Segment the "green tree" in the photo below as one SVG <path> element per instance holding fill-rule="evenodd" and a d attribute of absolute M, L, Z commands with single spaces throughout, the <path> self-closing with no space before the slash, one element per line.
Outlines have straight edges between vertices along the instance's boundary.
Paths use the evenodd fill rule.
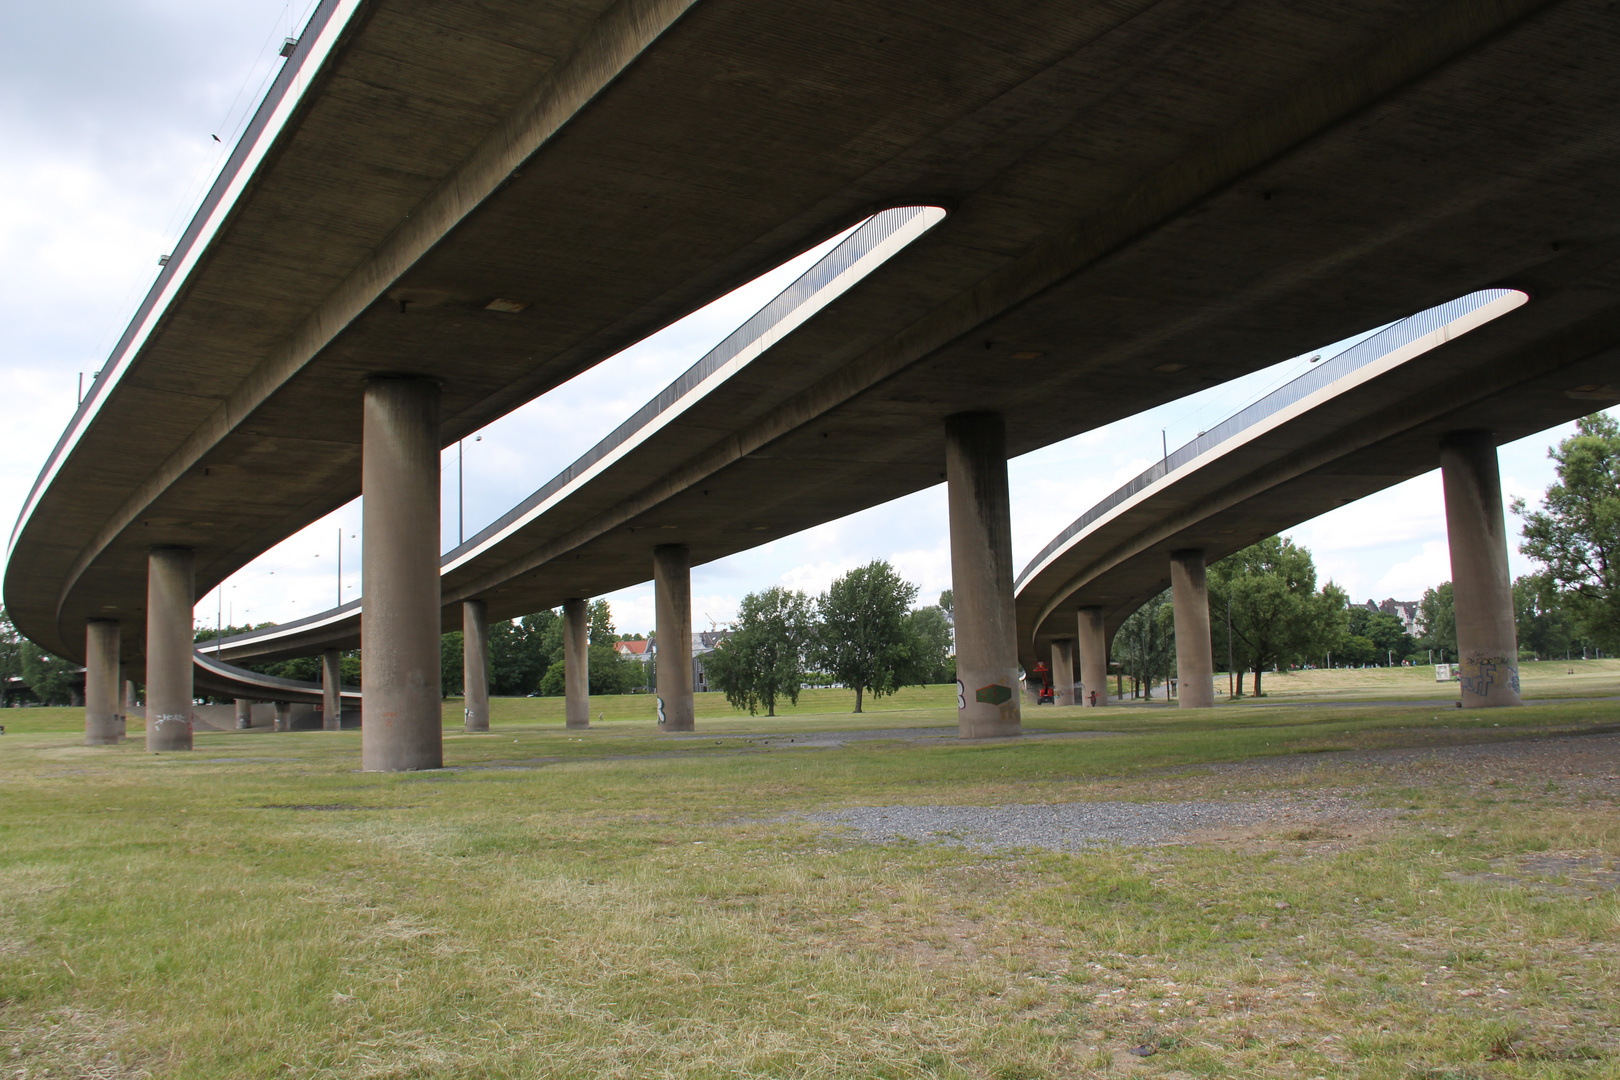
<path fill-rule="evenodd" d="M 735 709 L 747 709 L 753 716 L 762 705 L 773 718 L 776 701 L 784 698 L 795 704 L 804 679 L 806 649 L 810 640 L 813 624 L 811 603 L 804 593 L 774 586 L 759 593 L 750 593 L 742 600 L 732 632 L 704 659 L 709 681 L 725 694 L 727 700 Z"/>
<path fill-rule="evenodd" d="M 22 639 L 4 608 L 0 606 L 0 686 L 4 686 L 4 681 L 13 678 L 20 678 L 22 674 L 22 656 L 21 651 Z"/>
<path fill-rule="evenodd" d="M 1563 598 L 1548 573 L 1521 576 L 1512 583 L 1517 638 L 1521 650 L 1529 650 L 1538 660 L 1566 656 L 1582 646 Z"/>
<path fill-rule="evenodd" d="M 1448 655 L 1454 660 L 1458 655 L 1456 639 L 1456 621 L 1452 583 L 1448 581 L 1424 592 L 1419 603 L 1419 617 L 1424 627 L 1416 645 L 1437 654 L 1435 658 L 1437 662 L 1445 662 Z"/>
<path fill-rule="evenodd" d="M 1232 629 L 1231 650 L 1239 673 L 1254 671 L 1254 696 L 1261 696 L 1263 668 L 1320 656 L 1347 635 L 1347 595 L 1331 581 L 1316 591 L 1316 571 L 1309 552 L 1285 537 L 1271 536 L 1211 566 L 1209 580 L 1212 635 L 1226 645 L 1226 612 L 1229 598 Z"/>
<path fill-rule="evenodd" d="M 912 638 L 912 663 L 904 680 L 906 684 L 933 685 L 953 683 L 955 679 L 955 665 L 953 657 L 953 630 L 948 614 L 941 606 L 925 606 L 912 611 L 907 618 L 908 630 Z"/>
<path fill-rule="evenodd" d="M 1123 673 L 1142 685 L 1145 698 L 1151 700 L 1153 683 L 1160 678 L 1169 678 L 1175 662 L 1175 649 L 1173 623 L 1173 605 L 1169 590 L 1154 597 L 1124 620 L 1114 637 L 1113 653 Z"/>
<path fill-rule="evenodd" d="M 1360 605 L 1351 605 L 1347 610 L 1348 623 L 1346 631 L 1349 636 L 1333 651 L 1348 661 L 1386 666 L 1391 662 L 1391 656 L 1397 661 L 1404 659 L 1415 650 L 1415 641 L 1406 631 L 1401 620 L 1390 614 Z M 1368 648 L 1350 644 L 1355 637 L 1367 642 Z"/>
<path fill-rule="evenodd" d="M 465 644 L 463 631 L 452 631 L 441 635 L 441 697 L 461 696 L 465 692 L 464 677 L 464 652 Z"/>
<path fill-rule="evenodd" d="M 75 704 L 77 680 L 75 666 L 41 649 L 31 641 L 23 639 L 19 647 L 20 675 L 41 704 Z"/>
<path fill-rule="evenodd" d="M 640 686 L 644 676 L 639 662 L 622 656 L 608 643 L 589 646 L 587 651 L 588 667 L 587 694 L 598 695 L 630 693 Z M 545 696 L 563 696 L 566 691 L 566 661 L 560 656 L 548 668 L 539 685 L 540 693 Z"/>
<path fill-rule="evenodd" d="M 248 625 L 238 626 L 226 624 L 222 629 L 216 626 L 197 626 L 194 631 L 194 642 L 199 645 L 205 642 L 214 641 L 216 637 L 230 638 L 235 635 L 249 632 L 257 627 Z M 275 625 L 266 623 L 261 625 Z"/>
<path fill-rule="evenodd" d="M 900 578 L 887 561 L 877 560 L 836 579 L 817 602 L 819 617 L 814 650 L 816 661 L 835 679 L 856 691 L 855 713 L 862 712 L 863 693 L 870 691 L 875 698 L 894 691 L 902 682 L 911 659 L 913 641 L 906 619 L 918 588 Z"/>
<path fill-rule="evenodd" d="M 588 639 L 591 646 L 611 644 L 617 640 L 617 635 L 613 624 L 610 607 L 606 599 L 597 599 L 588 606 Z"/>
<path fill-rule="evenodd" d="M 1360 634 L 1350 633 L 1340 639 L 1331 651 L 1335 661 L 1353 665 L 1362 665 L 1373 664 L 1385 655 L 1379 648 L 1376 642 L 1369 638 Z"/>
<path fill-rule="evenodd" d="M 542 696 L 563 696 L 566 692 L 566 670 L 564 661 L 560 659 L 551 663 L 542 679 L 539 689 Z"/>
<path fill-rule="evenodd" d="M 1577 433 L 1550 450 L 1549 457 L 1556 462 L 1558 481 L 1546 488 L 1541 511 L 1528 512 L 1524 498 L 1513 499 L 1512 510 L 1524 518 L 1520 551 L 1542 564 L 1555 588 L 1566 595 L 1569 612 L 1582 634 L 1604 649 L 1620 649 L 1620 422 L 1604 413 L 1597 413 L 1577 421 Z"/>
<path fill-rule="evenodd" d="M 547 667 L 540 646 L 524 623 L 511 620 L 504 620 L 490 626 L 489 645 L 491 668 L 490 683 L 491 693 L 500 696 L 524 696 L 537 688 Z"/>

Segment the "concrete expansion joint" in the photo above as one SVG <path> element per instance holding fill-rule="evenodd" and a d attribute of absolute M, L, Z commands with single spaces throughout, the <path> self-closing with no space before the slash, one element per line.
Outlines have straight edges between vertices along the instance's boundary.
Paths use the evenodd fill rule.
<path fill-rule="evenodd" d="M 1460 429 L 1445 433 L 1440 440 L 1442 446 L 1463 442 L 1469 442 L 1477 439 L 1494 437 L 1494 432 L 1487 429 Z"/>
<path fill-rule="evenodd" d="M 376 372 L 361 376 L 359 381 L 364 385 L 370 385 L 374 383 L 421 383 L 431 385 L 437 389 L 443 390 L 446 384 L 445 380 L 433 376 L 406 372 Z"/>

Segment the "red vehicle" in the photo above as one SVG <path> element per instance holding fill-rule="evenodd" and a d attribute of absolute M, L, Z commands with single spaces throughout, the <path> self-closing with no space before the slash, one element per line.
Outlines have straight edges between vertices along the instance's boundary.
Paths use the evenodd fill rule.
<path fill-rule="evenodd" d="M 1051 674 L 1047 664 L 1042 661 L 1038 661 L 1031 675 L 1031 681 L 1037 685 L 1038 691 L 1037 704 L 1055 704 L 1055 695 L 1051 680 Z"/>

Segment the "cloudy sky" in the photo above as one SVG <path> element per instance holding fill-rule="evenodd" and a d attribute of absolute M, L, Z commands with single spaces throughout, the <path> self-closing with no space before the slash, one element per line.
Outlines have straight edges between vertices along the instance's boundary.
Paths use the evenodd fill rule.
<path fill-rule="evenodd" d="M 98 369 L 183 228 L 276 67 L 279 44 L 303 25 L 313 1 L 64 0 L 51 4 L 12 5 L 0 43 L 0 402 L 0 514 L 9 532 L 28 488 L 75 407 L 79 379 Z M 458 493 L 456 447 L 445 453 L 443 543 L 455 546 L 461 512 L 469 536 L 554 475 L 742 321 L 809 263 L 813 252 L 500 420 L 464 446 L 465 493 Z M 729 619 L 745 593 L 778 583 L 816 593 L 839 573 L 876 558 L 889 558 L 929 601 L 950 584 L 944 492 L 942 486 L 693 570 L 694 621 L 700 628 Z M 1173 448 L 1304 368 L 1304 361 L 1278 358 L 1279 363 L 1254 375 L 1017 459 L 1010 464 L 1016 566 L 1021 568 L 1052 535 L 1111 490 L 1158 459 L 1162 429 Z M 1322 577 L 1337 580 L 1357 599 L 1411 598 L 1450 576 L 1438 472 L 1300 525 L 1291 534 L 1313 552 Z M 359 594 L 359 510 L 355 504 L 289 539 L 198 602 L 198 619 L 211 625 L 219 608 L 238 623 L 293 619 Z M 1557 429 L 1502 448 L 1505 493 L 1535 499 L 1553 477 L 1546 448 L 1568 431 Z M 654 623 L 649 583 L 609 596 L 620 630 L 645 631 Z M 340 534 L 345 572 L 340 583 L 336 567 Z M 1530 566 L 1514 551 L 1514 574 Z"/>

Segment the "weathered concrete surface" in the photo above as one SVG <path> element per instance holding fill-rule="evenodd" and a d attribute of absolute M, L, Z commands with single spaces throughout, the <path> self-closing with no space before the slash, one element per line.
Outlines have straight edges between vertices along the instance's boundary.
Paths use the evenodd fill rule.
<path fill-rule="evenodd" d="M 249 699 L 238 698 L 234 700 L 236 728 L 240 730 L 253 728 L 253 717 L 252 708 L 253 704 Z"/>
<path fill-rule="evenodd" d="M 92 619 L 86 623 L 85 704 L 86 712 L 85 745 L 113 745 L 124 739 L 124 722 L 120 704 L 119 653 L 120 624 L 115 620 Z"/>
<path fill-rule="evenodd" d="M 1000 415 L 973 413 L 946 418 L 944 430 L 957 668 L 959 732 L 962 738 L 998 737 L 1021 734 L 1021 710 L 1014 606 L 1009 493 L 1006 464 L 1006 426 Z"/>
<path fill-rule="evenodd" d="M 565 727 L 569 729 L 582 729 L 590 727 L 589 682 L 589 625 L 588 602 L 585 598 L 569 598 L 563 602 L 563 630 L 565 686 Z"/>
<path fill-rule="evenodd" d="M 472 733 L 489 732 L 489 694 L 490 664 L 487 607 L 484 601 L 474 599 L 463 602 L 464 700 L 464 730 Z"/>
<path fill-rule="evenodd" d="M 149 553 L 145 679 L 146 691 L 146 750 L 153 752 L 188 750 L 192 748 L 193 662 L 194 553 L 189 548 L 155 547 Z"/>
<path fill-rule="evenodd" d="M 364 644 L 362 766 L 367 772 L 432 769 L 442 767 L 440 597 L 438 566 L 440 395 L 438 384 L 424 379 L 379 378 L 366 383 L 364 421 L 363 575 L 367 594 L 361 627 Z"/>
<path fill-rule="evenodd" d="M 1109 698 L 1107 682 L 1108 666 L 1108 636 L 1103 611 L 1099 608 L 1084 608 L 1077 612 L 1077 646 L 1080 654 L 1082 697 L 1082 704 L 1088 707 L 1107 706 Z"/>
<path fill-rule="evenodd" d="M 665 732 L 695 731 L 695 710 L 693 696 L 690 585 L 690 555 L 688 549 L 680 545 L 659 545 L 653 550 L 657 650 L 656 665 L 656 693 L 659 725 Z"/>
<path fill-rule="evenodd" d="M 1074 640 L 1070 639 L 1053 639 L 1051 651 L 1051 669 L 1054 691 L 1054 705 L 1059 706 L 1070 706 L 1075 705 Z"/>
<path fill-rule="evenodd" d="M 1594 121 L 1620 105 L 1610 17 L 1599 3 L 1345 3 L 1327 20 L 1279 0 L 1226 8 L 1191 2 L 1002 8 L 952 2 L 851 7 L 832 19 L 773 2 L 722 0 L 697 6 L 442 4 L 434 14 L 456 34 L 422 33 L 414 6 L 378 0 L 308 85 L 315 88 L 154 335 L 91 402 L 94 420 L 49 467 L 49 483 L 18 534 L 4 599 L 27 634 L 71 657 L 83 618 L 138 609 L 145 543 L 196 546 L 205 589 L 267 546 L 357 493 L 359 378 L 379 369 L 444 377 L 447 442 L 878 206 L 933 201 L 953 209 L 948 221 L 825 314 L 709 417 L 691 417 L 656 450 L 668 466 L 574 506 L 533 545 L 567 552 L 569 563 L 490 599 L 492 618 L 645 579 L 645 528 L 665 529 L 703 561 L 937 482 L 941 418 L 974 407 L 1019 417 L 1008 450 L 1022 452 L 1492 281 L 1533 278 L 1551 263 L 1583 258 L 1620 229 L 1615 138 Z M 531 303 L 518 313 L 486 310 L 493 298 Z"/>
<path fill-rule="evenodd" d="M 1170 563 L 1178 680 L 1177 693 L 1179 706 L 1185 708 L 1204 708 L 1214 705 L 1212 650 L 1207 580 L 1204 552 L 1198 549 L 1184 549 L 1170 553 Z"/>
<path fill-rule="evenodd" d="M 1521 705 L 1515 618 L 1495 435 L 1485 431 L 1466 431 L 1448 434 L 1441 442 L 1440 452 L 1461 676 L 1461 701 L 1464 709 Z"/>
<path fill-rule="evenodd" d="M 321 652 L 321 696 L 323 729 L 329 731 L 341 731 L 341 652 L 336 649 L 326 649 Z"/>

